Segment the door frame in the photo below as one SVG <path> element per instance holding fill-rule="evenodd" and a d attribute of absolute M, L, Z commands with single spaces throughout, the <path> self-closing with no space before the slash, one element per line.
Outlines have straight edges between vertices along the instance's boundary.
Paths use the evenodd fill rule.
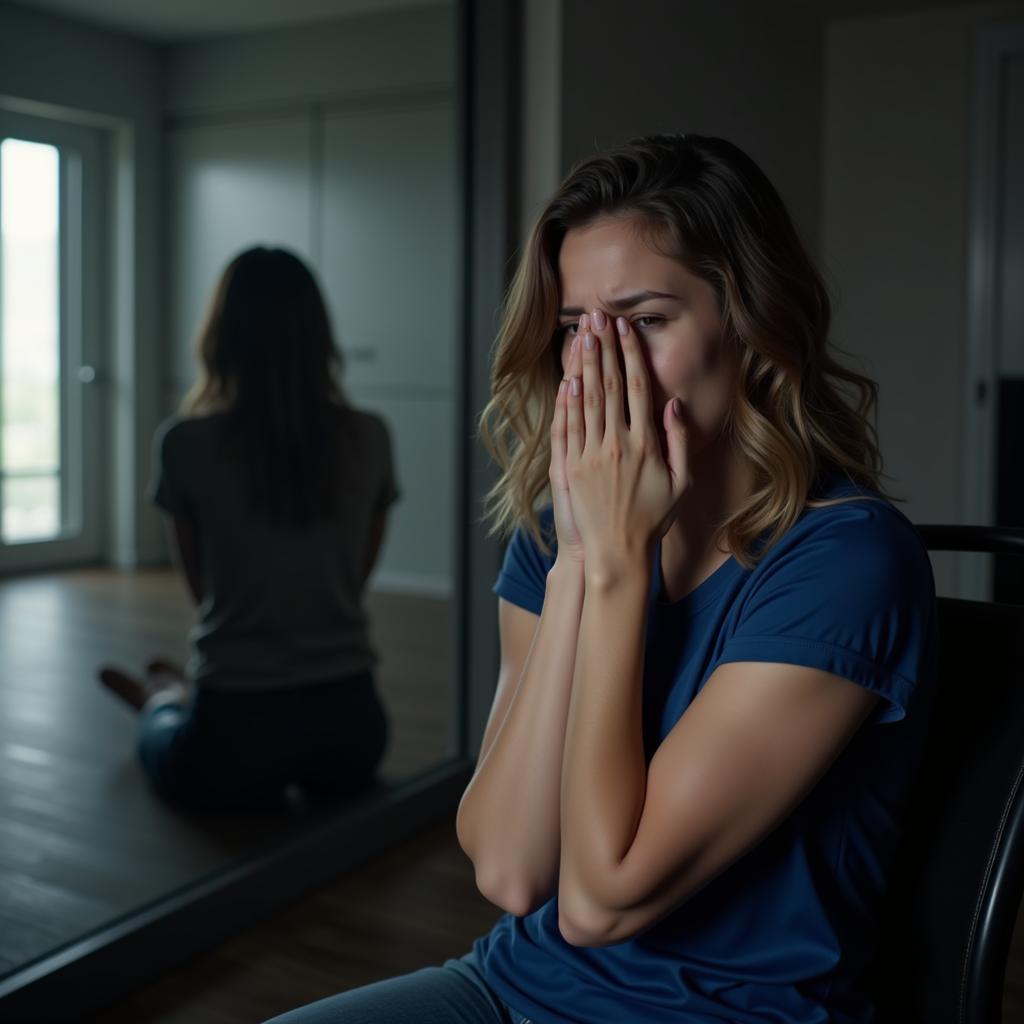
<path fill-rule="evenodd" d="M 1000 223 L 999 196 L 1001 140 L 1001 101 L 1004 62 L 1009 58 L 1024 55 L 1024 25 L 989 25 L 977 30 L 975 41 L 974 93 L 972 103 L 971 149 L 968 227 L 966 355 L 964 381 L 964 425 L 961 455 L 962 473 L 961 520 L 970 524 L 992 524 L 995 510 L 995 468 L 997 397 L 996 338 L 997 267 Z M 960 554 L 957 567 L 959 597 L 989 601 L 992 588 L 992 556 Z"/>
<path fill-rule="evenodd" d="M 68 120 L 0 109 L 0 138 L 10 137 L 56 146 L 60 151 L 60 271 L 59 318 L 61 434 L 61 468 L 67 479 L 61 492 L 63 532 L 54 538 L 8 544 L 0 537 L 0 564 L 4 573 L 97 562 L 103 557 L 105 542 L 102 527 L 108 488 L 102 456 L 104 437 L 99 395 L 109 354 L 103 350 L 102 339 L 107 253 L 105 231 L 105 140 L 101 129 Z M 78 372 L 88 367 L 93 371 L 92 381 L 82 381 Z"/>

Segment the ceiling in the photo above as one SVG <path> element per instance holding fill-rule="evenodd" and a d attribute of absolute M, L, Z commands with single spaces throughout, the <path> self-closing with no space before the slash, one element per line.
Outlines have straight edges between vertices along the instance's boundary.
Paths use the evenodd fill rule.
<path fill-rule="evenodd" d="M 954 6 L 969 7 L 985 4 L 991 5 L 991 0 L 801 0 L 807 8 L 815 7 L 820 9 L 827 19 L 853 18 L 883 16 L 889 14 L 902 14 Z"/>
<path fill-rule="evenodd" d="M 155 41 L 166 42 L 206 35 L 224 34 L 408 8 L 451 5 L 455 0 L 16 0 L 20 5 L 72 17 Z M 952 6 L 980 4 L 988 0 L 794 0 L 810 14 L 829 19 L 896 14 Z"/>
<path fill-rule="evenodd" d="M 454 0 L 17 0 L 20 6 L 51 12 L 158 42 L 167 42 L 199 36 L 223 34 L 403 9 L 434 6 L 447 6 Z"/>

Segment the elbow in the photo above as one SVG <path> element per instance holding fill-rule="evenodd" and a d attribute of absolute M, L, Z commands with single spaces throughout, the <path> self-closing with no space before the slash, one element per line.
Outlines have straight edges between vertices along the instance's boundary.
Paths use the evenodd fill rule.
<path fill-rule="evenodd" d="M 457 823 L 457 835 L 461 848 L 473 864 L 477 889 L 487 900 L 501 909 L 516 916 L 525 916 L 543 904 L 548 897 L 539 892 L 538 887 L 531 885 L 523 872 L 497 862 L 483 853 L 471 842 Z"/>
<path fill-rule="evenodd" d="M 510 863 L 507 855 L 503 857 L 501 851 L 482 849 L 467 818 L 463 816 L 461 807 L 456 822 L 456 834 L 463 851 L 473 864 L 477 890 L 484 899 L 518 918 L 525 918 L 526 914 L 533 912 L 549 900 L 553 894 L 554 885 L 545 886 L 541 879 L 531 877 L 521 864 Z"/>
<path fill-rule="evenodd" d="M 564 879 L 559 889 L 558 918 L 559 932 L 569 945 L 581 947 L 597 947 L 611 945 L 631 937 L 624 929 L 625 922 L 623 913 L 596 900 L 591 893 L 581 890 L 579 886 L 566 885 Z"/>
<path fill-rule="evenodd" d="M 487 869 L 476 866 L 476 885 L 481 894 L 490 902 L 506 912 L 519 917 L 525 917 L 547 902 L 548 896 L 521 874 L 516 872 Z"/>
<path fill-rule="evenodd" d="M 558 924 L 561 936 L 569 945 L 579 947 L 599 947 L 612 945 L 625 940 L 631 936 L 622 933 L 620 915 L 591 906 L 584 911 L 579 908 L 565 907 L 560 900 Z"/>
<path fill-rule="evenodd" d="M 535 877 L 519 863 L 510 863 L 509 851 L 491 849 L 472 826 L 470 818 L 463 814 L 462 806 L 456 820 L 456 832 L 460 847 L 473 864 L 477 889 L 487 900 L 501 909 L 516 916 L 526 916 L 544 904 L 553 895 L 554 883 L 546 884 L 539 874 Z"/>
<path fill-rule="evenodd" d="M 564 866 L 559 879 L 558 902 L 558 925 L 561 936 L 569 945 L 579 947 L 605 947 L 627 941 L 646 930 L 655 920 L 654 909 L 649 899 L 642 893 L 626 887 L 622 878 L 606 879 L 603 884 L 592 879 L 588 884 L 580 875 L 569 875 Z"/>
<path fill-rule="evenodd" d="M 572 946 L 587 947 L 600 947 L 614 945 L 636 937 L 654 925 L 665 914 L 680 907 L 696 890 L 692 889 L 681 893 L 669 904 L 661 903 L 654 894 L 630 893 L 622 890 L 598 892 L 569 885 L 562 879 L 559 890 L 558 913 L 559 930 L 563 939 Z"/>

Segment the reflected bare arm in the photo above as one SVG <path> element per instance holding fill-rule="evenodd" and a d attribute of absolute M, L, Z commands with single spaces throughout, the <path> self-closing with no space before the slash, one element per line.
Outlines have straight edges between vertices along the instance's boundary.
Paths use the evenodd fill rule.
<path fill-rule="evenodd" d="M 165 517 L 165 524 L 169 547 L 175 564 L 184 577 L 189 593 L 196 605 L 200 604 L 203 598 L 201 566 L 201 551 L 198 530 L 190 517 L 177 515 Z"/>
<path fill-rule="evenodd" d="M 361 580 L 361 586 L 365 585 L 375 566 L 382 546 L 387 520 L 387 512 L 380 512 L 373 520 L 364 557 Z"/>

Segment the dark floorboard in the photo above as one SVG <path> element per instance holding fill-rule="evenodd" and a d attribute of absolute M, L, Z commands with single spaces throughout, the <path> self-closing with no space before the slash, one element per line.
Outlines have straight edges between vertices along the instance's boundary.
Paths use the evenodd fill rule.
<path fill-rule="evenodd" d="M 192 613 L 179 578 L 170 570 L 139 571 L 85 570 L 0 580 L 0 975 L 115 918 L 271 843 L 305 811 L 296 805 L 229 816 L 185 815 L 162 804 L 148 789 L 134 758 L 135 714 L 99 687 L 94 676 L 99 665 L 111 661 L 137 672 L 157 653 L 184 662 Z M 390 780 L 406 778 L 444 758 L 448 742 L 448 601 L 372 592 L 367 599 L 376 646 L 383 653 L 377 681 L 392 718 L 392 743 L 380 774 Z"/>
<path fill-rule="evenodd" d="M 96 1024 L 236 1024 L 259 1021 L 337 992 L 467 953 L 474 938 L 488 930 L 500 914 L 476 892 L 470 863 L 458 848 L 451 822 L 428 832 L 201 957 L 99 1015 Z"/>

